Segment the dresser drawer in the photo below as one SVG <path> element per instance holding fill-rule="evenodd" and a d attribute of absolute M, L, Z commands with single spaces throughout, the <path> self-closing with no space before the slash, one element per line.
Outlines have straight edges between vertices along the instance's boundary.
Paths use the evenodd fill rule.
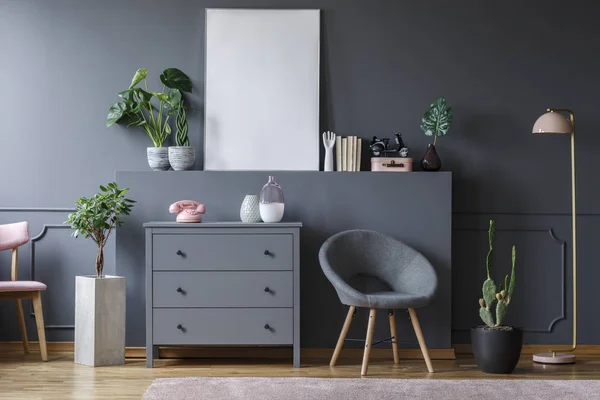
<path fill-rule="evenodd" d="M 153 307 L 293 307 L 293 271 L 228 271 L 224 272 L 214 271 L 185 272 L 181 271 L 172 272 L 162 271 L 153 272 Z"/>
<path fill-rule="evenodd" d="M 188 309 L 182 308 L 153 309 L 153 324 L 154 344 L 162 345 L 177 344 L 204 344 L 215 345 L 246 344 L 250 345 L 265 344 L 281 345 L 293 343 L 293 308 L 287 308 L 231 308 L 227 309 L 211 308 Z"/>
<path fill-rule="evenodd" d="M 153 238 L 153 270 L 293 270 L 293 238 L 291 234 L 155 234 Z"/>

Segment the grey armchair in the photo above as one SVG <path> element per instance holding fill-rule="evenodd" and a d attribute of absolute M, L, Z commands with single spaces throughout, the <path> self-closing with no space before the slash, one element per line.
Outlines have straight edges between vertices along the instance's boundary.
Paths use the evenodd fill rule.
<path fill-rule="evenodd" d="M 414 309 L 428 305 L 435 294 L 437 286 L 437 277 L 435 271 L 427 259 L 418 252 L 400 241 L 379 232 L 364 230 L 351 230 L 339 233 L 329 238 L 322 246 L 319 253 L 319 260 L 324 273 L 335 289 L 342 303 L 350 307 L 330 363 L 331 367 L 335 365 L 340 353 L 353 316 L 357 307 L 370 308 L 370 313 L 361 373 L 366 376 L 372 342 L 377 309 L 388 309 L 394 362 L 399 362 L 394 309 L 408 309 L 415 332 L 429 372 L 434 372 L 425 341 Z"/>

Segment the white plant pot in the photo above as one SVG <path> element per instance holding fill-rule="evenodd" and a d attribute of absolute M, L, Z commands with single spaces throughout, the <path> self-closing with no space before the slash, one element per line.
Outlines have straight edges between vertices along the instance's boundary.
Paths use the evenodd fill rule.
<path fill-rule="evenodd" d="M 74 361 L 78 364 L 93 366 L 119 365 L 125 363 L 126 299 L 126 278 L 107 275 L 99 279 L 95 276 L 76 276 L 75 312 L 75 344 Z"/>
<path fill-rule="evenodd" d="M 165 171 L 169 170 L 171 166 L 169 162 L 168 149 L 167 147 L 147 147 L 147 157 L 149 166 L 155 171 Z"/>
<path fill-rule="evenodd" d="M 172 167 L 175 171 L 179 171 L 190 170 L 194 167 L 195 159 L 195 148 L 190 146 L 170 146 L 168 149 L 168 156 L 169 162 Z"/>

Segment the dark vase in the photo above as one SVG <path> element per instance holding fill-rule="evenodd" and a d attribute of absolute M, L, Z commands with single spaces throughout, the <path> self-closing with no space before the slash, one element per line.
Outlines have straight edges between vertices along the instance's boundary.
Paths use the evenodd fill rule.
<path fill-rule="evenodd" d="M 426 152 L 421 162 L 421 166 L 424 171 L 438 171 L 441 167 L 441 161 L 436 151 L 435 145 L 429 144 L 427 148 Z"/>
<path fill-rule="evenodd" d="M 508 330 L 477 328 L 472 328 L 471 335 L 472 351 L 477 364 L 482 371 L 491 374 L 509 374 L 513 372 L 519 360 L 522 348 L 523 338 L 523 333 L 521 329 L 515 328 Z"/>

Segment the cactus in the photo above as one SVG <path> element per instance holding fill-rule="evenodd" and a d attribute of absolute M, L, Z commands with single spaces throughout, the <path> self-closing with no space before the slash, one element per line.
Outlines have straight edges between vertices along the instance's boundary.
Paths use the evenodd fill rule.
<path fill-rule="evenodd" d="M 490 328 L 501 326 L 504 322 L 514 289 L 515 283 L 515 272 L 516 250 L 515 246 L 512 247 L 512 265 L 510 279 L 508 275 L 505 276 L 504 285 L 500 284 L 500 289 L 497 293 L 497 288 L 495 283 L 491 277 L 493 260 L 493 247 L 495 236 L 495 222 L 490 219 L 489 232 L 489 250 L 486 259 L 486 263 L 487 279 L 484 281 L 482 289 L 483 298 L 479 299 L 480 308 L 479 313 L 481 320 Z M 496 315 L 495 322 L 492 313 L 491 308 L 497 300 L 496 311 Z"/>
<path fill-rule="evenodd" d="M 186 114 L 183 102 L 183 99 L 179 105 L 178 111 L 176 119 L 176 144 L 179 146 L 189 146 L 188 129 Z"/>

